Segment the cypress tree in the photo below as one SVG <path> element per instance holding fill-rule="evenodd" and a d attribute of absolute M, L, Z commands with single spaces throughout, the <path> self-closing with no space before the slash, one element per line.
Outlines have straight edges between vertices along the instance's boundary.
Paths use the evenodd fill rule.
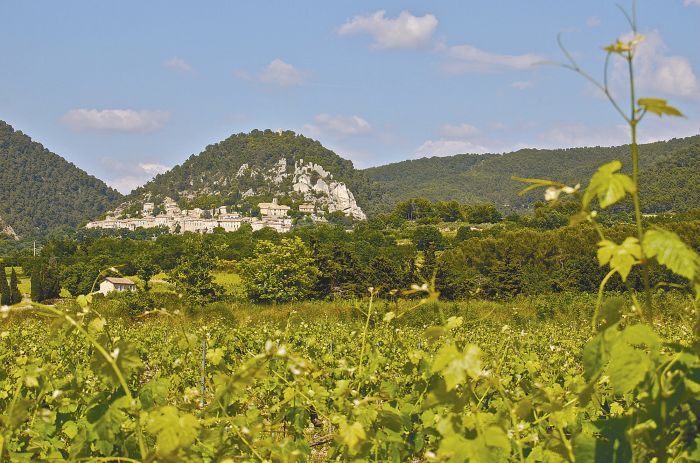
<path fill-rule="evenodd" d="M 10 305 L 16 304 L 22 301 L 22 295 L 18 287 L 18 278 L 14 268 L 12 268 L 10 279 L 9 287 L 10 301 Z"/>
<path fill-rule="evenodd" d="M 43 268 L 42 274 L 42 299 L 45 300 L 58 298 L 61 290 L 61 285 L 57 263 L 55 257 L 50 257 L 47 266 Z"/>
<path fill-rule="evenodd" d="M 4 263 L 0 263 L 0 305 L 10 305 L 10 291 L 6 276 L 5 267 Z"/>
<path fill-rule="evenodd" d="M 32 301 L 36 302 L 40 302 L 44 300 L 42 282 L 42 275 L 40 269 L 35 267 L 32 271 L 31 278 L 31 297 Z"/>

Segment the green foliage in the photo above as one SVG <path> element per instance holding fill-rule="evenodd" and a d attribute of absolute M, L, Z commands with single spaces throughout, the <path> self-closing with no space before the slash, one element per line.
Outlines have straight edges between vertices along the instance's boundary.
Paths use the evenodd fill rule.
<path fill-rule="evenodd" d="M 61 290 L 61 284 L 58 265 L 55 256 L 47 259 L 40 257 L 30 260 L 25 267 L 25 274 L 29 273 L 31 280 L 31 300 L 35 302 L 41 302 L 46 300 L 58 298 Z"/>
<path fill-rule="evenodd" d="M 688 279 L 693 282 L 700 273 L 698 270 L 700 267 L 700 258 L 696 252 L 679 238 L 678 235 L 670 231 L 657 228 L 648 230 L 644 233 L 643 244 L 644 248 L 648 257 L 657 259 L 658 263 L 665 266 L 675 273 Z"/>
<path fill-rule="evenodd" d="M 0 305 L 5 306 L 10 305 L 11 301 L 11 291 L 8 282 L 4 263 L 0 262 Z"/>
<path fill-rule="evenodd" d="M 268 302 L 281 302 L 301 300 L 309 297 L 318 279 L 319 270 L 314 264 L 314 260 L 309 249 L 299 237 L 282 239 L 278 244 L 268 241 L 261 241 L 256 244 L 254 255 L 241 263 L 242 274 L 247 293 L 251 299 Z"/>
<path fill-rule="evenodd" d="M 144 286 L 144 290 L 148 291 L 150 288 L 149 283 L 153 276 L 160 272 L 161 268 L 157 264 L 154 258 L 154 256 L 146 254 L 139 254 L 134 261 L 134 266 L 136 270 L 136 276 L 143 281 Z"/>
<path fill-rule="evenodd" d="M 40 144 L 33 141 L 20 131 L 16 131 L 7 123 L 0 121 L 0 215 L 19 235 L 35 235 L 53 228 L 66 225 L 74 227 L 87 219 L 98 216 L 114 205 L 121 199 L 121 195 L 101 181 L 79 169 L 59 156 L 47 150 Z"/>
<path fill-rule="evenodd" d="M 624 239 L 622 244 L 618 245 L 610 240 L 603 240 L 598 243 L 599 248 L 597 254 L 598 260 L 601 266 L 609 264 L 612 271 L 619 274 L 624 282 L 626 280 L 633 266 L 638 263 L 641 258 L 642 253 L 640 244 L 637 238 L 631 236 Z"/>
<path fill-rule="evenodd" d="M 9 284 L 9 305 L 17 304 L 22 301 L 22 295 L 19 289 L 18 284 L 18 278 L 16 272 L 14 268 L 11 269 Z"/>
<path fill-rule="evenodd" d="M 628 176 L 617 172 L 622 168 L 622 164 L 618 161 L 613 161 L 600 167 L 593 176 L 583 196 L 582 205 L 584 209 L 588 209 L 593 198 L 597 198 L 601 208 L 606 208 L 616 203 L 625 197 L 626 193 L 636 193 L 636 186 L 632 179 Z"/>
<path fill-rule="evenodd" d="M 502 220 L 502 215 L 493 204 L 479 204 L 468 207 L 467 218 L 469 222 L 478 224 L 483 223 L 496 223 Z"/>
<path fill-rule="evenodd" d="M 214 282 L 212 274 L 216 264 L 213 250 L 205 244 L 200 236 L 194 235 L 188 237 L 185 243 L 185 248 L 176 265 L 169 274 L 171 280 L 175 285 L 176 291 L 192 305 L 198 307 L 205 303 L 219 299 L 223 293 L 223 288 Z"/>
<path fill-rule="evenodd" d="M 443 236 L 437 227 L 428 225 L 417 226 L 414 231 L 412 239 L 414 244 L 418 250 L 425 251 L 431 248 L 434 249 L 441 249 L 443 245 Z"/>

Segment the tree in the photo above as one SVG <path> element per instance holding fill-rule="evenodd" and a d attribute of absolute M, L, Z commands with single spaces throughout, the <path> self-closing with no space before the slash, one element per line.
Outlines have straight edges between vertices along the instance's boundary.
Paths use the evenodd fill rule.
<path fill-rule="evenodd" d="M 249 296 L 254 300 L 270 302 L 284 302 L 304 299 L 310 295 L 319 277 L 319 271 L 314 262 L 310 248 L 298 237 L 282 239 L 278 244 L 268 241 L 261 241 L 257 243 L 253 257 L 247 259 L 242 262 L 242 274 L 245 286 Z"/>
<path fill-rule="evenodd" d="M 198 306 L 220 299 L 224 289 L 219 285 L 214 283 L 212 273 L 215 267 L 215 260 L 211 248 L 204 245 L 202 236 L 192 236 L 187 239 L 184 252 L 177 265 L 170 273 L 171 280 L 175 283 L 177 292 L 192 304 Z"/>
<path fill-rule="evenodd" d="M 144 290 L 147 292 L 150 288 L 149 282 L 160 270 L 159 266 L 155 263 L 152 255 L 144 253 L 141 253 L 134 261 L 134 265 L 136 270 L 136 274 L 144 283 Z"/>
<path fill-rule="evenodd" d="M 416 228 L 413 235 L 413 241 L 417 249 L 421 251 L 425 251 L 432 247 L 434 250 L 441 249 L 443 244 L 443 238 L 441 232 L 436 226 L 424 225 Z"/>
<path fill-rule="evenodd" d="M 52 256 L 50 257 L 46 266 L 44 267 L 42 277 L 42 296 L 44 300 L 57 298 L 60 296 L 61 286 L 58 266 L 56 258 Z"/>
<path fill-rule="evenodd" d="M 31 300 L 35 302 L 40 302 L 44 300 L 43 296 L 42 279 L 41 271 L 38 266 L 34 266 L 31 273 L 31 278 L 30 285 L 31 283 L 30 294 Z"/>
<path fill-rule="evenodd" d="M 454 222 L 459 221 L 464 219 L 461 206 L 458 202 L 453 200 L 454 201 L 442 201 L 437 203 L 436 206 L 437 211 L 440 216 L 441 220 L 448 222 Z"/>
<path fill-rule="evenodd" d="M 5 267 L 4 263 L 0 263 L 0 305 L 6 306 L 10 304 L 10 298 L 11 300 L 10 292 L 10 288 L 7 282 Z"/>
<path fill-rule="evenodd" d="M 22 300 L 22 295 L 19 289 L 18 284 L 18 278 L 16 272 L 14 268 L 12 268 L 10 277 L 9 290 L 10 300 L 9 305 L 19 304 Z"/>
<path fill-rule="evenodd" d="M 472 223 L 496 223 L 502 221 L 502 215 L 493 204 L 481 204 L 468 207 L 467 219 Z"/>

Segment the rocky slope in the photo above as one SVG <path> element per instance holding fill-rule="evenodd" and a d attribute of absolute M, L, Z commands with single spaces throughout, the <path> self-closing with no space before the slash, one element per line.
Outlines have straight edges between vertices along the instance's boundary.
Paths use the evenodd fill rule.
<path fill-rule="evenodd" d="M 17 235 L 11 226 L 6 224 L 3 220 L 1 216 L 0 218 L 0 239 L 4 238 L 8 238 L 12 239 L 17 240 L 19 239 Z"/>

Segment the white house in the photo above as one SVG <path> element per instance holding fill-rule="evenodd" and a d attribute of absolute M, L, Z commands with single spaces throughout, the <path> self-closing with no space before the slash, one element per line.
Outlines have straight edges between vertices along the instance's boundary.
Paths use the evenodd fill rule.
<path fill-rule="evenodd" d="M 136 287 L 135 283 L 131 280 L 127 278 L 111 277 L 107 277 L 100 283 L 100 287 L 99 292 L 105 295 L 114 291 L 122 292 L 127 291 L 135 291 Z"/>

